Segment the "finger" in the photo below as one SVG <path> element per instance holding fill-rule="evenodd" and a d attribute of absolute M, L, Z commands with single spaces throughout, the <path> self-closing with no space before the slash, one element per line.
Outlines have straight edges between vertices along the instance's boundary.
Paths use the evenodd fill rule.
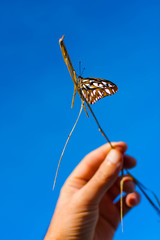
<path fill-rule="evenodd" d="M 120 188 L 121 176 L 119 176 L 115 182 L 108 191 L 107 193 L 108 195 L 112 201 L 117 198 L 120 193 Z M 123 177 L 123 192 L 128 193 L 130 193 L 134 191 L 135 189 L 135 183 L 134 183 L 132 178 L 129 176 L 127 175 Z"/>
<path fill-rule="evenodd" d="M 109 189 L 108 193 L 110 198 L 113 200 L 120 194 L 120 187 L 121 175 L 116 181 L 114 185 Z M 128 193 L 134 191 L 135 184 L 133 183 L 133 179 L 131 177 L 127 176 L 125 177 L 123 177 L 124 188 L 124 192 Z M 130 156 L 125 154 L 124 156 L 123 167 L 123 168 L 128 169 L 130 169 L 136 166 L 136 162 L 135 158 L 134 158 Z"/>
<path fill-rule="evenodd" d="M 125 169 L 130 169 L 136 166 L 137 162 L 136 162 L 135 158 L 134 158 L 130 156 L 125 154 L 124 156 L 124 160 L 123 167 Z"/>
<path fill-rule="evenodd" d="M 110 150 L 110 151 L 105 159 L 97 171 L 94 175 L 90 180 L 82 189 L 84 192 L 84 197 L 86 197 L 88 201 L 99 202 L 103 196 L 106 192 L 111 186 L 115 181 L 118 176 L 118 174 L 122 167 L 123 163 L 123 153 L 126 148 L 125 147 L 124 145 L 124 149 L 120 151 L 115 149 Z M 87 196 L 86 194 L 87 192 Z"/>
<path fill-rule="evenodd" d="M 140 203 L 141 197 L 139 193 L 138 192 L 134 192 L 132 193 L 131 193 L 123 197 L 123 216 L 127 214 L 132 208 L 136 206 Z M 119 201 L 115 203 L 115 204 L 118 209 L 119 212 L 120 210 L 120 199 Z"/>
<path fill-rule="evenodd" d="M 100 166 L 105 159 L 107 155 L 111 149 L 110 144 L 107 143 L 97 149 L 93 151 L 87 155 L 85 157 L 75 169 L 72 173 L 69 178 L 69 180 L 78 179 L 85 183 L 89 181 L 93 176 Z M 118 149 L 122 152 L 124 153 L 127 149 L 127 147 L 126 143 L 122 142 L 113 142 L 112 144 L 114 148 Z"/>

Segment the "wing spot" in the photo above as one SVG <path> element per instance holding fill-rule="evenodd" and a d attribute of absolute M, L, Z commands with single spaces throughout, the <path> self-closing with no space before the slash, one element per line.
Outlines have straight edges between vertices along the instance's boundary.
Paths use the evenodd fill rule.
<path fill-rule="evenodd" d="M 111 94 L 111 93 L 109 89 L 105 89 L 106 93 Z"/>
<path fill-rule="evenodd" d="M 98 90 L 98 92 L 102 97 L 102 94 L 100 90 Z"/>
<path fill-rule="evenodd" d="M 99 84 L 95 82 L 92 84 L 97 87 L 99 86 Z"/>
<path fill-rule="evenodd" d="M 107 83 L 106 82 L 102 81 L 102 82 L 106 87 Z"/>

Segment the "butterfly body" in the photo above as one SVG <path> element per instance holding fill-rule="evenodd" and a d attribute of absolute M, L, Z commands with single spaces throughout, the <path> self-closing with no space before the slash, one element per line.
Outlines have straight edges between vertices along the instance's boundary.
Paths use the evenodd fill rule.
<path fill-rule="evenodd" d="M 81 93 L 85 99 L 89 104 L 93 104 L 99 100 L 100 99 L 106 96 L 111 95 L 112 95 L 118 91 L 118 87 L 112 82 L 111 81 L 99 78 L 90 78 L 92 77 L 87 78 L 83 78 L 80 76 L 79 75 L 78 82 L 78 86 L 81 92 Z"/>

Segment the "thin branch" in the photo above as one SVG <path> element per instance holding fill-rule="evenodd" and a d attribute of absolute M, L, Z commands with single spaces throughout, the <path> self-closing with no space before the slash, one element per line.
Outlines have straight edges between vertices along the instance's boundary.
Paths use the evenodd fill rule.
<path fill-rule="evenodd" d="M 81 90 L 78 85 L 77 82 L 78 82 L 77 79 L 76 74 L 71 62 L 69 55 L 65 46 L 64 41 L 63 43 L 64 35 L 59 41 L 63 57 L 66 64 L 68 68 L 70 74 L 75 86 L 76 86 L 75 88 L 80 96 L 80 97 L 82 101 L 81 109 L 80 113 L 81 112 L 83 107 L 87 115 L 88 116 L 84 103 L 85 102 L 92 115 L 95 120 L 102 135 L 103 135 L 110 145 L 112 149 L 114 148 L 109 139 L 102 129 L 93 111 L 90 106 L 86 100 L 83 96 Z M 160 209 L 156 206 L 146 193 L 145 190 L 147 190 L 151 192 L 155 198 L 159 206 L 160 206 L 160 203 L 156 195 L 152 191 L 148 189 L 144 186 L 135 178 L 127 171 L 127 172 L 133 179 L 139 188 L 146 197 L 148 200 L 158 213 L 160 213 Z M 60 160 L 60 162 L 64 153 L 65 148 L 73 131 L 71 131 L 71 133 L 68 138 L 61 156 Z M 60 163 L 59 161 L 59 163 L 55 179 L 56 180 L 57 175 Z M 72 130 L 74 130 L 76 124 L 75 124 Z M 74 99 L 73 100 L 74 102 Z M 55 183 L 54 184 L 55 186 Z"/>
<path fill-rule="evenodd" d="M 83 99 L 85 102 L 90 111 L 98 126 L 99 130 L 101 133 L 106 139 L 110 145 L 112 149 L 114 148 L 112 144 L 111 143 L 111 142 L 107 136 L 102 129 L 93 111 L 88 103 L 85 99 L 84 97 Z"/>
<path fill-rule="evenodd" d="M 157 212 L 159 215 L 160 213 L 160 203 L 158 198 L 154 192 L 146 187 L 131 174 L 128 172 L 128 170 L 125 171 L 129 174 L 127 175 L 131 176 L 133 179 L 133 180 L 138 187 L 147 199 L 149 202 Z M 145 191 L 145 190 L 149 192 L 153 195 L 156 200 L 157 204 L 158 204 L 159 208 L 158 208 L 148 195 Z"/>
<path fill-rule="evenodd" d="M 80 116 L 83 108 L 83 104 L 81 104 L 81 106 L 79 114 L 75 123 L 68 137 L 62 152 L 58 165 L 56 172 L 56 173 L 53 186 L 53 191 L 55 187 L 55 186 L 58 173 L 61 161 L 64 154 L 64 152 L 68 143 L 69 140 L 76 126 Z"/>

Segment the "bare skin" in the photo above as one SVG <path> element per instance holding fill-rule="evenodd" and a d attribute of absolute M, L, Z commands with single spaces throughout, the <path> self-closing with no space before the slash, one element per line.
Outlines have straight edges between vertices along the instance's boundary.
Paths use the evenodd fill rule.
<path fill-rule="evenodd" d="M 132 157 L 124 154 L 127 149 L 127 145 L 123 142 L 113 143 L 114 149 L 111 149 L 109 144 L 104 145 L 90 153 L 85 157 L 75 169 L 66 181 L 61 190 L 60 196 L 51 222 L 47 233 L 44 240 L 71 240 L 109 240 L 113 239 L 116 230 L 120 221 L 120 201 L 115 202 L 116 197 L 120 194 L 120 180 L 119 173 L 122 167 L 128 169 L 133 168 L 136 164 L 136 160 Z M 134 191 L 135 186 L 132 180 L 129 176 L 124 176 L 124 190 L 126 195 L 123 199 L 123 209 L 124 215 L 140 202 L 140 195 Z"/>

